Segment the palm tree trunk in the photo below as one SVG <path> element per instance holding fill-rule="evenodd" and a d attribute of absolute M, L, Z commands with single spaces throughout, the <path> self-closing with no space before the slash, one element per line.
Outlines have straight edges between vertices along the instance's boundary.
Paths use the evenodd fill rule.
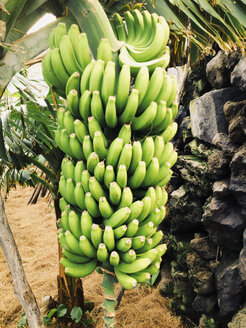
<path fill-rule="evenodd" d="M 15 294 L 19 300 L 23 308 L 30 328 L 39 328 L 43 327 L 43 322 L 41 314 L 34 295 L 30 286 L 26 279 L 26 278 L 21 258 L 19 253 L 11 230 L 5 213 L 4 204 L 1 193 L 0 194 L 0 243 L 2 246 L 6 259 L 8 265 L 13 279 L 14 289 Z"/>

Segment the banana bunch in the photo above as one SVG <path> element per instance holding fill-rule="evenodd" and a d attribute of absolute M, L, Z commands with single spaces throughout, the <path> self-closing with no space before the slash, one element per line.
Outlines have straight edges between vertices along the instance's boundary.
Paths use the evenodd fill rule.
<path fill-rule="evenodd" d="M 113 17 L 112 24 L 119 39 L 125 42 L 120 51 L 119 57 L 114 57 L 108 39 L 101 39 L 97 51 L 97 58 L 92 58 L 86 34 L 79 32 L 77 25 L 72 25 L 67 33 L 66 25 L 59 23 L 49 36 L 50 50 L 43 59 L 43 71 L 45 80 L 60 95 L 66 98 L 65 106 L 57 109 L 57 128 L 55 132 L 55 140 L 58 146 L 66 155 L 61 164 L 61 174 L 59 184 L 61 217 L 58 223 L 58 236 L 63 255 L 61 261 L 66 273 L 74 277 L 85 277 L 100 266 L 114 272 L 120 284 L 126 289 L 131 289 L 139 283 L 146 283 L 160 268 L 162 257 L 166 250 L 166 245 L 162 244 L 163 232 L 157 228 L 165 218 L 168 196 L 165 188 L 172 175 L 172 168 L 177 160 L 177 154 L 171 141 L 177 131 L 177 124 L 174 120 L 178 112 L 178 107 L 175 101 L 177 90 L 177 79 L 166 74 L 165 68 L 169 61 L 167 42 L 170 33 L 166 22 L 156 14 L 135 10 L 131 13 L 125 12 L 125 23 L 117 13 Z M 129 58 L 123 61 L 124 51 Z"/>
<path fill-rule="evenodd" d="M 111 22 L 113 29 L 117 38 L 125 43 L 121 48 L 119 56 L 119 61 L 121 65 L 128 63 L 131 67 L 132 72 L 136 74 L 142 65 L 147 66 L 151 72 L 157 67 L 161 67 L 166 68 L 170 59 L 169 48 L 167 44 L 169 37 L 169 27 L 165 19 L 161 16 L 159 16 L 155 13 L 150 14 L 147 10 L 140 12 L 137 8 L 132 11 L 128 11 L 124 12 L 124 21 L 118 13 L 113 14 Z"/>

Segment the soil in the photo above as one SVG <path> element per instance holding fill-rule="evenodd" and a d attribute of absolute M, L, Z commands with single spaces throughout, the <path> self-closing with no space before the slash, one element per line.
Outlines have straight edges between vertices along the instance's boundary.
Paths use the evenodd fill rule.
<path fill-rule="evenodd" d="M 21 256 L 27 279 L 34 293 L 43 314 L 45 314 L 42 302 L 44 296 L 49 295 L 56 299 L 57 293 L 58 253 L 55 218 L 54 210 L 51 203 L 47 201 L 47 198 L 40 199 L 36 205 L 26 205 L 34 189 L 28 188 L 18 187 L 11 190 L 5 203 L 5 208 L 8 220 Z M 171 314 L 168 308 L 166 300 L 161 296 L 156 288 L 145 287 L 141 287 L 130 291 L 125 291 L 121 302 L 116 314 L 116 328 L 172 328 L 181 327 L 179 319 Z M 0 328 L 16 328 L 19 320 L 23 311 L 14 293 L 11 276 L 1 248 L 0 246 Z M 101 306 L 103 299 L 103 292 L 100 284 L 102 279 L 102 275 L 95 273 L 83 279 L 83 283 L 85 299 L 89 301 L 94 302 L 95 306 L 90 315 L 94 322 L 93 327 L 98 328 L 103 327 L 102 318 L 103 313 Z M 53 322 L 52 327 L 59 327 L 58 322 Z"/>

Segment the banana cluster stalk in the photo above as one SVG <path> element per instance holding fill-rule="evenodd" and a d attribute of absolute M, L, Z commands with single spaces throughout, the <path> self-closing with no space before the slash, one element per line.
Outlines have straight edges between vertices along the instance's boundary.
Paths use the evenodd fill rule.
<path fill-rule="evenodd" d="M 124 12 L 124 20 L 116 13 L 112 19 L 112 25 L 119 40 L 123 41 L 118 57 L 114 54 L 107 39 L 102 39 L 98 47 L 97 58 L 92 58 L 86 34 L 80 32 L 77 25 L 72 25 L 68 31 L 62 22 L 49 34 L 50 50 L 46 55 L 42 63 L 44 78 L 57 94 L 66 98 L 66 105 L 57 111 L 57 128 L 55 134 L 55 140 L 60 149 L 66 154 L 61 165 L 62 172 L 59 183 L 61 217 L 59 221 L 58 236 L 63 255 L 61 261 L 66 273 L 74 277 L 85 277 L 94 271 L 97 266 L 105 267 L 115 273 L 118 281 L 125 289 L 131 289 L 139 283 L 147 283 L 153 274 L 158 272 L 166 247 L 162 242 L 163 232 L 157 228 L 165 218 L 168 195 L 165 188 L 172 175 L 172 168 L 177 160 L 177 154 L 171 141 L 177 131 L 177 124 L 174 120 L 179 109 L 175 101 L 177 90 L 177 80 L 166 73 L 165 69 L 169 62 L 169 53 L 167 45 L 169 34 L 169 28 L 163 17 L 143 11 Z"/>

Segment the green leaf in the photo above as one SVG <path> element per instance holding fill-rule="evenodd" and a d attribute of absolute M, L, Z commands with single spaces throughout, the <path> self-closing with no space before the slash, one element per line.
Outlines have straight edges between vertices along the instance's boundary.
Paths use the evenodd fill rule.
<path fill-rule="evenodd" d="M 64 317 L 67 313 L 67 308 L 64 304 L 60 304 L 57 308 L 57 318 L 59 318 Z"/>
<path fill-rule="evenodd" d="M 83 311 L 82 311 L 81 307 L 74 307 L 72 310 L 70 316 L 71 314 L 71 319 L 77 323 L 81 320 L 83 315 Z"/>
<path fill-rule="evenodd" d="M 54 308 L 50 310 L 47 316 L 49 316 L 47 317 L 51 319 L 57 311 L 57 308 Z"/>

